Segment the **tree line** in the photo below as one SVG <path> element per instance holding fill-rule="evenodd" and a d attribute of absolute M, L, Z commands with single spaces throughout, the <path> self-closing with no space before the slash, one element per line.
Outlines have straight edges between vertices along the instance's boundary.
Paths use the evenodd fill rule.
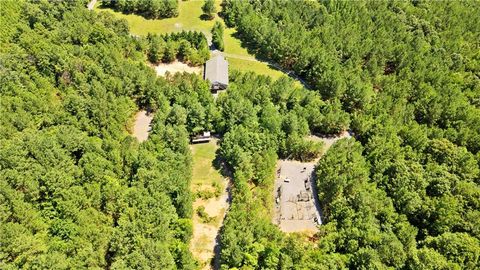
<path fill-rule="evenodd" d="M 476 269 L 480 267 L 480 196 L 479 111 L 478 54 L 475 45 L 478 40 L 478 5 L 471 2 L 347 2 L 225 1 L 224 12 L 227 24 L 234 25 L 251 48 L 308 79 L 314 90 L 298 88 L 290 78 L 275 79 L 250 73 L 231 72 L 229 89 L 214 101 L 206 82 L 196 75 L 180 74 L 160 78 L 144 63 L 145 55 L 163 59 L 167 45 L 173 47 L 167 59 L 185 58 L 189 47 L 198 54 L 206 43 L 202 34 L 191 32 L 141 38 L 130 37 L 126 22 L 105 13 L 88 12 L 80 2 L 8 2 L 3 3 L 0 27 L 1 86 L 0 115 L 0 268 L 11 269 L 141 269 L 195 269 L 197 265 L 188 249 L 192 231 L 192 197 L 190 193 L 191 159 L 188 143 L 188 136 L 208 129 L 222 135 L 220 153 L 233 173 L 232 203 L 221 232 L 221 269 Z M 296 234 L 284 235 L 271 221 L 276 160 L 287 157 L 305 161 L 314 159 L 322 152 L 323 144 L 307 141 L 306 136 L 313 133 L 336 134 L 350 128 L 356 138 L 340 140 L 323 156 L 317 167 L 317 185 L 325 221 L 311 243 Z M 139 106 L 155 112 L 150 139 L 140 144 L 128 134 L 128 123 Z"/>
<path fill-rule="evenodd" d="M 166 34 L 153 34 L 149 33 L 146 38 L 137 38 L 138 43 L 137 45 L 140 49 L 146 51 L 149 62 L 156 64 L 161 62 L 168 63 L 177 59 L 183 62 L 196 66 L 203 64 L 209 59 L 210 55 L 207 41 L 203 33 L 195 31 L 182 31 L 182 32 Z"/>
<path fill-rule="evenodd" d="M 216 21 L 211 31 L 212 35 L 212 42 L 216 49 L 221 50 L 219 51 L 224 51 L 224 42 L 223 38 L 224 32 L 224 28 L 223 24 L 218 21 Z"/>
<path fill-rule="evenodd" d="M 111 8 L 118 11 L 125 13 L 135 13 L 150 19 L 169 18 L 178 16 L 178 0 L 102 0 L 101 2 L 102 6 Z"/>

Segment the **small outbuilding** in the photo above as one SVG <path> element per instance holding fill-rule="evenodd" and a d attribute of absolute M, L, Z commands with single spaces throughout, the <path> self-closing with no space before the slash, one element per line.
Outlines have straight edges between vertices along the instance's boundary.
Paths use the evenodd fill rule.
<path fill-rule="evenodd" d="M 205 64 L 204 75 L 204 79 L 210 81 L 210 87 L 212 92 L 216 92 L 219 90 L 225 90 L 228 86 L 229 81 L 228 78 L 228 63 L 226 59 L 220 54 L 215 56 L 209 60 Z"/>
<path fill-rule="evenodd" d="M 191 140 L 192 143 L 200 143 L 209 142 L 211 139 L 211 133 L 208 131 L 206 131 L 202 133 L 192 137 Z"/>

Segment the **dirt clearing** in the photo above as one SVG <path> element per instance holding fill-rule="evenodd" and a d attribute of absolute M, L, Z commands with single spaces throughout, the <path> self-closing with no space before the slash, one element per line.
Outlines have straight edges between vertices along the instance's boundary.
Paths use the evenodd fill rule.
<path fill-rule="evenodd" d="M 320 205 L 316 189 L 315 174 L 315 167 L 318 161 L 321 157 L 312 162 L 302 162 L 290 160 L 279 160 L 277 164 L 277 177 L 275 183 L 274 195 L 275 201 L 275 212 L 273 222 L 279 226 L 282 231 L 287 232 L 313 232 L 317 231 L 317 226 L 321 224 L 321 212 Z M 351 137 L 347 131 L 338 136 L 330 137 L 309 136 L 309 139 L 313 141 L 324 141 L 324 153 L 339 139 Z"/>
<path fill-rule="evenodd" d="M 182 73 L 183 72 L 201 74 L 203 69 L 202 67 L 198 67 L 190 66 L 184 63 L 177 61 L 175 61 L 171 63 L 162 63 L 153 66 L 157 74 L 157 76 L 164 76 L 168 71 L 171 75 L 178 72 Z"/>
<path fill-rule="evenodd" d="M 135 118 L 133 130 L 133 135 L 138 141 L 142 142 L 148 139 L 149 132 L 151 129 L 151 122 L 153 119 L 153 114 L 148 112 L 144 110 L 143 110 L 136 113 Z"/>

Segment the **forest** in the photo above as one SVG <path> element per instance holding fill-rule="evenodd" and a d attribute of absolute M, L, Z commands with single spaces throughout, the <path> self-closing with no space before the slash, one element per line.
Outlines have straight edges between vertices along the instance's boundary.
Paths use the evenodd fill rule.
<path fill-rule="evenodd" d="M 201 32 L 182 32 L 166 35 L 153 33 L 144 37 L 131 36 L 127 23 L 106 12 L 90 12 L 85 7 L 87 1 L 2 1 L 0 12 L 0 206 L 0 269 L 199 269 L 199 265 L 188 248 L 192 235 L 193 195 L 190 191 L 192 160 L 189 144 L 190 135 L 209 130 L 221 137 L 219 154 L 232 174 L 231 203 L 220 236 L 219 269 L 480 269 L 480 35 L 480 3 L 472 1 L 339 1 L 223 0 L 221 14 L 227 26 L 235 28 L 244 45 L 259 58 L 266 59 L 308 81 L 308 90 L 286 76 L 279 79 L 231 70 L 229 88 L 214 100 L 207 83 L 199 75 L 183 73 L 158 77 L 148 63 L 170 62 L 176 59 L 196 66 L 210 58 L 206 39 Z M 309 161 L 323 154 L 314 172 L 324 220 L 317 233 L 307 239 L 303 234 L 285 234 L 271 222 L 276 161 L 281 158 Z M 154 18 L 175 16 L 177 1 L 102 1 L 104 5 Z M 141 144 L 129 134 L 133 114 L 141 108 L 155 112 L 149 139 Z M 347 130 L 354 136 L 336 142 L 325 154 L 322 143 L 308 140 L 308 135 L 335 135 Z M 215 47 L 222 48 L 223 24 L 216 24 L 212 31 Z"/>
<path fill-rule="evenodd" d="M 329 116 L 317 110 L 314 119 L 306 123 L 311 133 L 333 134 L 348 128 L 356 139 L 344 139 L 335 144 L 320 161 L 317 167 L 317 184 L 325 221 L 320 228 L 318 243 L 310 246 L 280 234 L 265 220 L 261 221 L 251 214 L 261 195 L 251 193 L 248 185 L 237 183 L 251 181 L 259 187 L 269 183 L 257 179 L 258 168 L 269 168 L 273 174 L 273 165 L 267 166 L 267 158 L 245 165 L 237 160 L 242 154 L 225 155 L 235 170 L 235 185 L 240 187 L 222 234 L 222 260 L 224 268 L 291 269 L 478 269 L 480 265 L 480 168 L 480 80 L 479 19 L 480 5 L 475 2 L 442 2 L 360 1 L 350 2 L 318 1 L 233 1 L 228 0 L 223 3 L 223 15 L 228 26 L 236 28 L 242 41 L 259 56 L 273 61 L 307 80 L 313 91 L 320 94 L 319 101 L 333 107 L 334 114 Z M 243 152 L 253 160 L 259 149 L 274 149 L 272 139 L 264 139 L 266 145 L 258 145 L 259 136 L 252 142 L 247 140 L 250 136 L 230 135 L 226 133 L 223 146 Z M 306 111 L 312 114 L 315 110 L 308 106 Z M 251 88 L 245 96 L 255 95 Z M 227 146 L 234 136 L 235 145 Z M 241 132 L 249 135 L 251 128 Z M 252 120 L 245 119 L 245 124 L 250 124 Z M 286 108 L 295 108 L 291 102 Z"/>
<path fill-rule="evenodd" d="M 196 263 L 187 246 L 191 235 L 192 196 L 189 189 L 191 173 L 191 155 L 188 145 L 189 131 L 208 127 L 213 103 L 207 84 L 196 76 L 179 76 L 166 79 L 158 78 L 153 70 L 145 64 L 145 51 L 131 35 L 125 22 L 116 20 L 106 13 L 90 13 L 82 2 L 8 2 L 2 2 L 0 28 L 1 83 L 0 116 L 0 269 L 196 269 Z M 127 133 L 129 122 L 138 106 L 156 110 L 152 132 L 147 143 L 140 144 Z"/>

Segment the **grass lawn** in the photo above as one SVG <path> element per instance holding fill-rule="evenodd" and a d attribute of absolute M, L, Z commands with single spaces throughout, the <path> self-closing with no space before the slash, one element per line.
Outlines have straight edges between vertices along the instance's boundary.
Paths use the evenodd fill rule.
<path fill-rule="evenodd" d="M 185 30 L 194 30 L 201 31 L 207 35 L 210 35 L 211 28 L 216 20 L 223 20 L 218 16 L 213 20 L 209 21 L 201 20 L 203 0 L 191 0 L 189 1 L 179 1 L 179 16 L 175 18 L 171 18 L 156 20 L 150 20 L 138 15 L 132 14 L 125 14 L 108 9 L 101 8 L 99 4 L 95 5 L 95 10 L 108 12 L 114 14 L 115 17 L 124 19 L 128 22 L 131 34 L 140 35 L 146 35 L 149 33 L 164 33 L 175 32 Z M 227 57 L 231 68 L 242 71 L 252 71 L 262 75 L 270 76 L 276 79 L 283 75 L 283 73 L 270 67 L 268 64 L 258 61 L 254 61 L 242 59 Z M 249 54 L 246 48 L 241 47 L 241 41 L 234 36 L 236 30 L 233 28 L 226 28 L 224 37 L 225 47 L 225 53 L 254 59 L 254 55 Z M 217 11 L 221 10 L 220 4 L 222 0 L 216 0 Z"/>
<path fill-rule="evenodd" d="M 258 74 L 263 75 L 271 76 L 273 79 L 277 79 L 283 75 L 284 75 L 284 73 L 280 71 L 276 70 L 272 68 L 266 63 L 258 61 L 254 61 L 234 58 L 227 57 L 229 64 L 230 69 L 235 70 L 239 70 L 245 72 L 252 71 Z"/>
<path fill-rule="evenodd" d="M 236 32 L 236 28 L 226 28 L 224 33 L 224 37 L 225 53 L 233 54 L 238 55 L 250 57 L 252 57 L 252 55 L 248 53 L 247 49 L 241 46 L 241 41 L 235 37 L 234 36 Z"/>
<path fill-rule="evenodd" d="M 216 156 L 215 151 L 216 153 L 217 147 L 216 142 L 217 141 L 213 140 L 209 143 L 197 144 L 191 145 L 192 152 L 193 158 L 192 183 L 192 187 L 199 185 L 210 185 L 215 182 L 222 184 L 223 177 L 218 170 L 214 168 L 213 164 L 212 164 Z"/>
<path fill-rule="evenodd" d="M 201 0 L 191 0 L 189 1 L 179 1 L 179 16 L 174 18 L 169 18 L 157 20 L 147 19 L 141 16 L 133 14 L 124 14 L 120 12 L 116 12 L 110 9 L 103 9 L 97 3 L 95 10 L 100 11 L 104 11 L 112 13 L 118 18 L 126 19 L 129 25 L 131 33 L 137 35 L 146 35 L 149 33 L 165 33 L 186 30 L 194 30 L 201 31 L 207 34 L 209 34 L 215 20 L 221 20 L 217 17 L 213 20 L 201 20 L 200 17 L 202 13 L 201 7 L 205 1 Z M 216 1 L 217 11 L 221 11 L 220 2 L 222 1 L 218 0 Z"/>

